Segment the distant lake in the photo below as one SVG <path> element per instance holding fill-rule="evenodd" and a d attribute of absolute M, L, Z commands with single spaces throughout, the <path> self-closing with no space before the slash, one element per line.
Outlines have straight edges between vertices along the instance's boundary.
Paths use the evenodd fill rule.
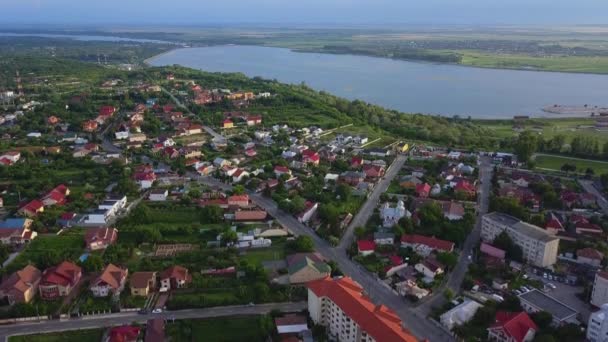
<path fill-rule="evenodd" d="M 310 87 L 350 99 L 356 99 L 409 113 L 427 113 L 448 116 L 458 115 L 476 118 L 510 118 L 515 115 L 558 117 L 563 116 L 541 112 L 542 107 L 555 104 L 568 105 L 591 105 L 608 106 L 608 75 L 600 75 L 475 68 L 455 65 L 405 61 L 362 56 L 294 52 L 288 49 L 250 46 L 215 46 L 211 47 L 178 49 L 147 60 L 151 65 L 160 66 L 176 64 L 212 72 L 241 72 L 251 77 L 258 76 L 294 84 L 304 82 Z"/>
<path fill-rule="evenodd" d="M 126 38 L 111 36 L 83 35 L 57 34 L 29 33 L 14 33 L 0 32 L 0 37 L 30 37 L 53 38 L 62 38 L 84 41 L 96 41 L 119 42 L 132 42 L 147 43 L 172 44 L 174 43 L 158 40 L 144 39 Z"/>

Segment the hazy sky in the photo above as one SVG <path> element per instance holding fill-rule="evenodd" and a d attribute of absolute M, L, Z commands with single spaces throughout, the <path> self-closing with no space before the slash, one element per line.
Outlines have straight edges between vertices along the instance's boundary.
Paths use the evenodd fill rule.
<path fill-rule="evenodd" d="M 579 24 L 608 24 L 608 0 L 602 0 L 145 0 L 0 0 L 0 24 L 20 23 L 25 24 L 47 23 L 58 24 L 89 24 L 93 25 L 114 24 L 177 24 L 258 23 L 295 24 L 409 24 Z"/>

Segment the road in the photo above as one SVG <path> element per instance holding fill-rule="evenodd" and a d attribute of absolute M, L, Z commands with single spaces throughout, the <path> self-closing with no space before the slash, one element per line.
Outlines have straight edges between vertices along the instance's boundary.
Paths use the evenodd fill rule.
<path fill-rule="evenodd" d="M 168 320 L 177 319 L 191 319 L 217 317 L 239 315 L 257 315 L 266 314 L 273 310 L 278 310 L 284 312 L 297 312 L 307 308 L 307 302 L 261 304 L 253 306 L 227 306 L 199 309 L 193 309 L 173 311 L 168 311 L 158 314 L 149 314 L 145 315 L 135 312 L 100 315 L 74 319 L 45 321 L 28 323 L 22 323 L 0 327 L 0 341 L 4 341 L 8 340 L 8 336 L 51 332 L 114 326 L 133 323 L 131 322 L 145 323 L 148 319 L 161 318 Z"/>
<path fill-rule="evenodd" d="M 481 158 L 479 174 L 481 185 L 478 192 L 478 214 L 474 228 L 467 237 L 461 249 L 459 259 L 457 264 L 452 271 L 448 274 L 448 278 L 441 288 L 434 292 L 433 296 L 428 298 L 415 309 L 421 314 L 425 316 L 429 314 L 432 308 L 441 305 L 444 300 L 443 291 L 448 287 L 454 294 L 459 292 L 470 262 L 469 257 L 480 239 L 481 227 L 481 218 L 488 211 L 489 205 L 493 167 L 490 157 L 485 156 Z"/>
<path fill-rule="evenodd" d="M 433 342 L 438 341 L 453 341 L 453 337 L 428 320 L 425 315 L 420 315 L 409 307 L 403 298 L 397 294 L 373 274 L 357 263 L 353 262 L 347 255 L 344 249 L 333 248 L 329 243 L 318 236 L 313 230 L 299 222 L 295 217 L 279 209 L 274 201 L 259 194 L 249 193 L 250 199 L 265 210 L 294 235 L 305 235 L 311 237 L 315 246 L 315 251 L 319 252 L 326 259 L 335 261 L 343 273 L 358 282 L 365 290 L 374 303 L 384 305 L 395 311 L 399 316 L 408 330 L 419 339 L 428 339 Z M 232 186 L 209 177 L 198 177 L 199 182 L 226 190 L 231 190 Z"/>
<path fill-rule="evenodd" d="M 591 180 L 587 180 L 579 179 L 579 182 L 586 192 L 590 193 L 596 196 L 598 205 L 607 216 L 608 214 L 608 202 L 601 192 L 596 189 Z"/>
<path fill-rule="evenodd" d="M 378 204 L 380 195 L 386 192 L 392 181 L 401 169 L 407 159 L 406 155 L 399 154 L 387 170 L 383 178 L 376 185 L 366 201 L 355 216 L 346 230 L 343 235 L 338 248 L 343 251 L 347 249 L 353 241 L 353 237 L 355 228 L 365 226 Z"/>
<path fill-rule="evenodd" d="M 188 114 L 192 117 L 197 117 L 195 116 L 197 115 L 190 111 L 190 109 L 185 105 L 176 97 L 169 91 L 163 87 L 161 87 L 161 90 L 170 97 L 175 104 L 180 108 L 184 110 Z M 206 125 L 203 125 L 203 129 L 209 134 L 215 138 L 226 138 L 214 130 Z"/>

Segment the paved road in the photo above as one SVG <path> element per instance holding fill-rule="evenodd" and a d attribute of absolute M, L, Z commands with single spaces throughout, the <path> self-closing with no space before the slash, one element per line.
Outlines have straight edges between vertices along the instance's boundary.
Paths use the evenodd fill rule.
<path fill-rule="evenodd" d="M 166 94 L 175 102 L 178 107 L 184 110 L 192 117 L 197 117 L 195 116 L 197 115 L 190 111 L 190 109 L 185 105 L 176 97 L 169 91 L 163 87 L 161 87 L 161 90 Z M 225 138 L 220 134 L 218 133 L 214 130 L 206 125 L 203 125 L 203 129 L 209 134 L 213 136 L 215 138 Z"/>
<path fill-rule="evenodd" d="M 261 304 L 253 306 L 227 306 L 202 309 L 193 309 L 173 311 L 168 311 L 158 314 L 151 314 L 143 315 L 136 312 L 108 314 L 74 319 L 45 321 L 29 323 L 22 323 L 0 327 L 0 341 L 6 341 L 8 336 L 40 333 L 81 329 L 87 329 L 114 326 L 133 323 L 134 322 L 145 323 L 148 319 L 159 318 L 163 318 L 167 320 L 178 319 L 189 319 L 217 317 L 239 315 L 257 315 L 266 314 L 273 310 L 279 310 L 283 312 L 297 312 L 307 308 L 307 302 L 286 303 L 279 303 Z"/>
<path fill-rule="evenodd" d="M 603 195 L 603 194 L 598 191 L 593 184 L 593 181 L 587 180 L 579 179 L 579 182 L 586 192 L 590 193 L 596 196 L 598 205 L 607 216 L 608 214 L 608 202 L 604 196 Z"/>
<path fill-rule="evenodd" d="M 469 257 L 472 253 L 473 249 L 480 240 L 481 224 L 481 217 L 488 211 L 491 188 L 491 183 L 493 168 L 490 157 L 483 156 L 481 162 L 479 176 L 481 181 L 481 185 L 478 194 L 478 214 L 474 228 L 469 235 L 462 246 L 458 263 L 455 267 L 449 274 L 447 280 L 441 288 L 434 292 L 433 297 L 428 298 L 420 305 L 415 309 L 422 315 L 428 315 L 433 307 L 441 305 L 445 299 L 442 291 L 448 288 L 455 293 L 459 292 L 470 262 Z"/>
<path fill-rule="evenodd" d="M 424 315 L 420 315 L 411 309 L 405 300 L 377 278 L 376 276 L 365 269 L 359 264 L 354 262 L 346 255 L 345 250 L 334 248 L 326 241 L 321 238 L 310 228 L 301 223 L 291 215 L 279 209 L 274 201 L 259 194 L 249 193 L 250 199 L 264 209 L 280 223 L 295 235 L 306 235 L 311 237 L 315 245 L 315 250 L 329 260 L 335 261 L 343 273 L 358 282 L 366 291 L 368 295 L 375 303 L 384 305 L 394 310 L 402 320 L 406 328 L 419 339 L 428 339 L 433 342 L 438 341 L 453 341 L 453 337 L 435 325 Z M 218 181 L 209 177 L 198 177 L 199 182 L 212 186 L 216 186 L 226 190 L 231 190 L 232 186 Z"/>
<path fill-rule="evenodd" d="M 386 172 L 384 177 L 376 185 L 366 201 L 355 216 L 343 235 L 339 245 L 337 249 L 346 250 L 353 241 L 353 237 L 355 228 L 365 226 L 365 225 L 373 213 L 379 202 L 380 195 L 386 192 L 390 184 L 404 164 L 408 156 L 399 154 L 395 159 Z"/>

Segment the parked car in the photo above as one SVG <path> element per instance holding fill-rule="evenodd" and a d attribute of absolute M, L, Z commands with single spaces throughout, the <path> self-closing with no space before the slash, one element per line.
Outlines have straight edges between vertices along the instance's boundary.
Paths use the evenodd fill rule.
<path fill-rule="evenodd" d="M 163 311 L 162 309 L 158 308 L 155 309 L 151 312 L 157 314 L 159 313 L 162 313 Z"/>
<path fill-rule="evenodd" d="M 554 289 L 558 288 L 555 286 L 557 285 L 555 285 L 552 283 L 547 283 L 546 285 L 551 288 Z"/>

